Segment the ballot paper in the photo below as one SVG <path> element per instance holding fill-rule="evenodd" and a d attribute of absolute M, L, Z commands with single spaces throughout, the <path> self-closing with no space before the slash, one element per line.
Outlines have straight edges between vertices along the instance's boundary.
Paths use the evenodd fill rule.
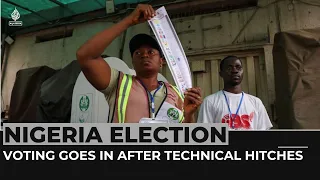
<path fill-rule="evenodd" d="M 183 94 L 187 88 L 192 88 L 192 83 L 190 67 L 184 51 L 180 41 L 164 6 L 156 10 L 156 16 L 150 20 L 148 22 L 154 33 L 156 38 L 160 45 L 171 72 L 174 80 L 181 93 Z"/>

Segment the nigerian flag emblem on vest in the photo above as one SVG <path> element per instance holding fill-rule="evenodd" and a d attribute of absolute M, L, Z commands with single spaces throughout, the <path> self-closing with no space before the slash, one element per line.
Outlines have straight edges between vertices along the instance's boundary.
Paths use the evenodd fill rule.
<path fill-rule="evenodd" d="M 167 116 L 171 119 L 174 120 L 178 120 L 179 118 L 179 113 L 177 109 L 173 108 L 169 108 L 167 112 Z"/>
<path fill-rule="evenodd" d="M 82 112 L 83 112 L 87 111 L 89 107 L 90 101 L 88 96 L 84 95 L 80 98 L 79 107 Z"/>

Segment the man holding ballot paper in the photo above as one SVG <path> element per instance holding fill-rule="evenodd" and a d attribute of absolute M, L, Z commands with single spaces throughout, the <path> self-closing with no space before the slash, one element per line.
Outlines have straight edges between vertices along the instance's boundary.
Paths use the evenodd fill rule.
<path fill-rule="evenodd" d="M 155 122 L 184 123 L 192 123 L 196 121 L 194 115 L 196 111 L 201 104 L 202 100 L 200 88 L 189 88 L 182 95 L 181 90 L 168 83 L 158 81 L 157 77 L 164 60 L 164 56 L 160 46 L 156 40 L 150 36 L 145 34 L 139 34 L 135 36 L 130 40 L 129 47 L 132 58 L 132 63 L 136 72 L 136 76 L 125 74 L 115 69 L 111 68 L 105 60 L 101 56 L 104 50 L 123 32 L 128 28 L 137 24 L 146 22 L 155 16 L 155 10 L 149 5 L 139 4 L 131 14 L 113 26 L 98 33 L 90 39 L 77 50 L 77 59 L 85 76 L 94 87 L 105 95 L 110 107 L 109 118 L 109 122 L 114 123 L 151 123 Z"/>

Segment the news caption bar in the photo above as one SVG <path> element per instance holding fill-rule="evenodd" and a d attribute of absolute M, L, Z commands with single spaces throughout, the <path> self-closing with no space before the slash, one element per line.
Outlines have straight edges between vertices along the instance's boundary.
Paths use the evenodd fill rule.
<path fill-rule="evenodd" d="M 3 130 L 3 145 L 229 145 L 229 130 L 226 123 L 202 124 L 162 124 L 154 123 L 150 124 L 128 123 L 124 124 L 104 123 L 72 123 L 68 124 L 62 123 L 4 123 Z"/>

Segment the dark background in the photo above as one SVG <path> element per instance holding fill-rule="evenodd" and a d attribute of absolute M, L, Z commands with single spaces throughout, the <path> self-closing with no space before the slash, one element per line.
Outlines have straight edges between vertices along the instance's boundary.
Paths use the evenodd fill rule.
<path fill-rule="evenodd" d="M 129 146 L 121 145 L 117 146 L 111 145 L 97 146 L 69 145 L 53 146 L 49 145 L 45 146 L 15 146 L 1 145 L 1 176 L 8 177 L 14 176 L 26 178 L 28 176 L 49 177 L 57 175 L 63 177 L 70 176 L 78 176 L 89 175 L 90 177 L 103 175 L 104 176 L 144 176 L 148 175 L 160 177 L 167 176 L 188 177 L 194 179 L 193 177 L 208 176 L 213 179 L 221 177 L 230 177 L 234 176 L 240 178 L 253 177 L 259 179 L 263 177 L 281 178 L 278 176 L 289 177 L 308 177 L 319 172 L 320 152 L 320 131 L 255 131 L 233 132 L 229 132 L 229 146 L 186 146 L 152 146 L 154 145 L 144 146 L 139 145 L 133 146 Z M 98 157 L 93 161 L 63 161 L 57 158 L 58 153 L 63 150 L 70 151 L 74 150 L 113 151 L 117 156 L 121 150 L 154 150 L 158 151 L 173 150 L 188 150 L 192 151 L 201 150 L 205 151 L 208 150 L 231 150 L 229 151 L 237 150 L 239 155 L 243 155 L 245 150 L 300 150 L 298 149 L 278 149 L 278 146 L 309 146 L 305 149 L 301 149 L 304 157 L 302 161 L 235 161 L 168 161 L 161 155 L 161 161 L 140 161 L 136 160 L 124 161 L 117 161 L 116 158 L 112 161 L 101 161 Z M 8 151 L 11 150 L 51 150 L 55 151 L 56 159 L 53 161 L 25 161 L 6 161 L 2 151 Z M 3 132 L 0 132 L 0 137 L 3 141 Z"/>

